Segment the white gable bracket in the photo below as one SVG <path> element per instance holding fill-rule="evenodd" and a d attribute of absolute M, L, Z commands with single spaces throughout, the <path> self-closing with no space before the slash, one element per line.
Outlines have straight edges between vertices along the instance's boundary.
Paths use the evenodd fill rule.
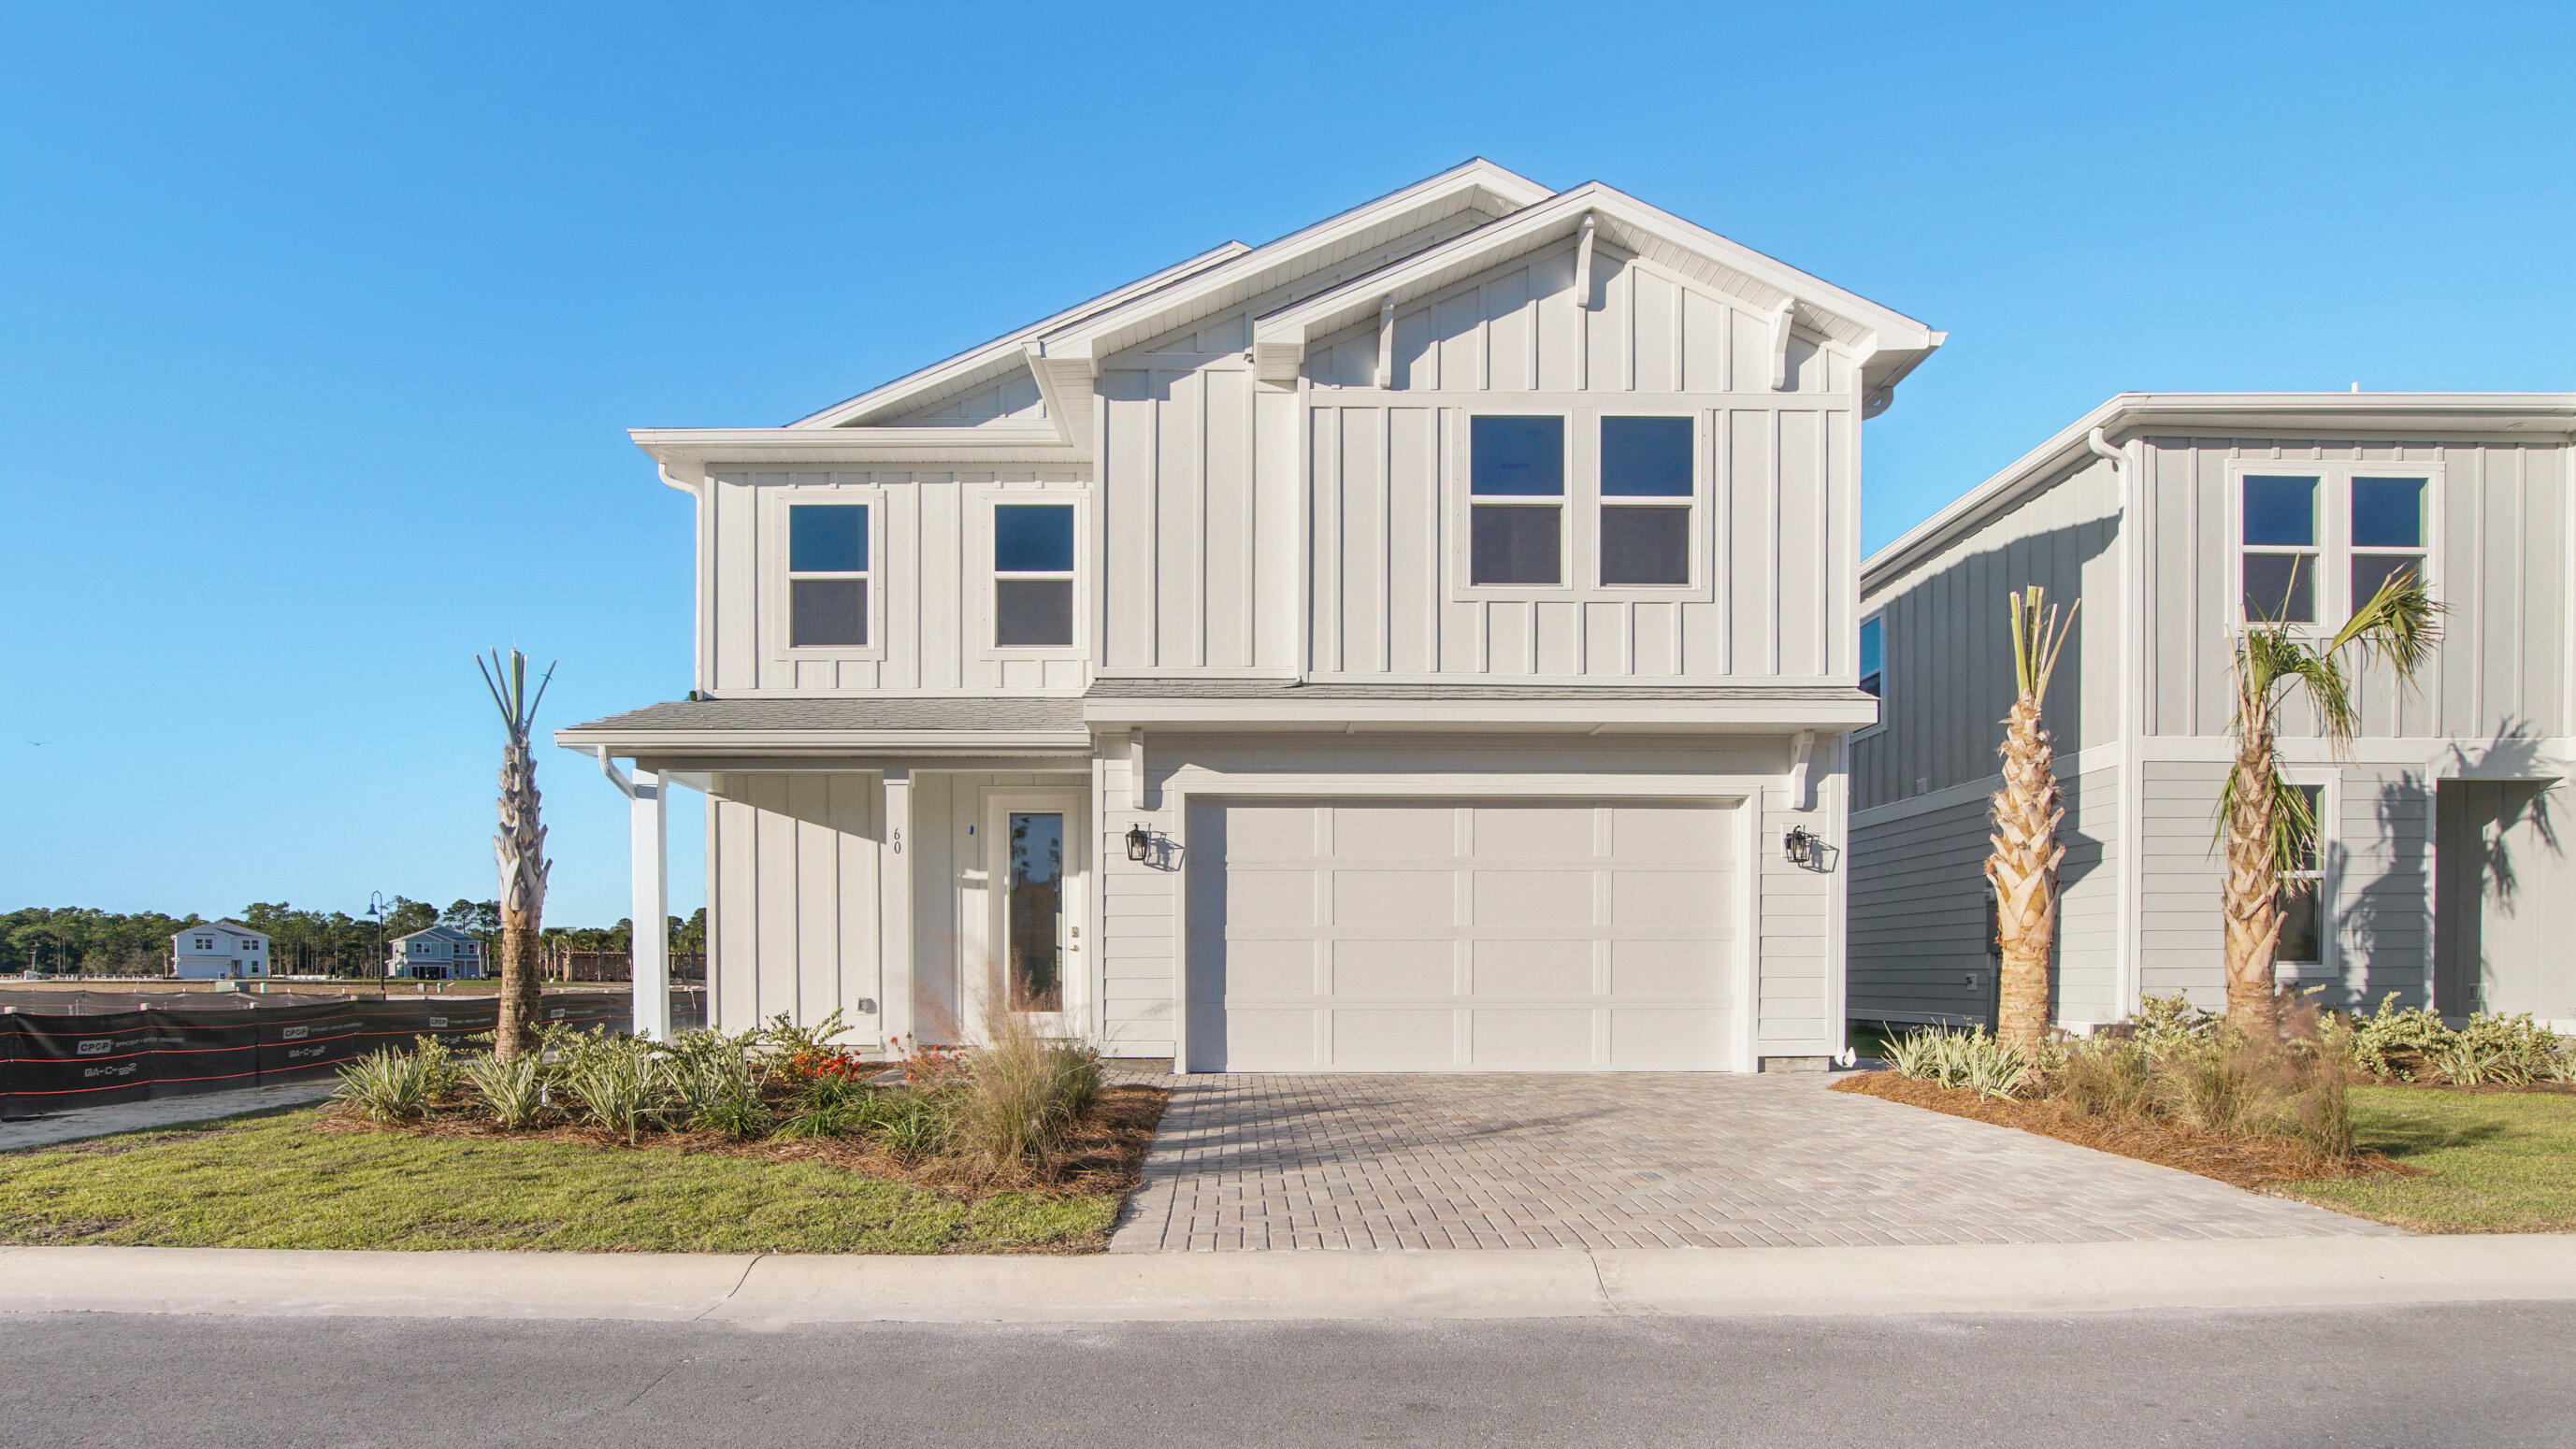
<path fill-rule="evenodd" d="M 1051 357 L 1042 338 L 1023 345 L 1024 359 L 1039 389 L 1049 418 L 1062 442 L 1069 447 L 1083 447 L 1089 439 L 1076 436 L 1077 422 L 1088 417 L 1089 383 L 1096 374 L 1096 363 L 1091 357 Z M 1078 380 L 1086 393 L 1078 407 L 1069 393 L 1069 384 Z"/>
<path fill-rule="evenodd" d="M 1780 302 L 1771 319 L 1771 372 L 1769 387 L 1775 391 L 1786 390 L 1789 381 L 1788 354 L 1797 300 L 1793 297 L 1786 297 Z"/>
<path fill-rule="evenodd" d="M 1809 793 L 1811 766 L 1816 736 L 1814 730 L 1802 730 L 1795 736 L 1790 777 L 1790 805 L 1793 810 L 1804 812 L 1813 808 Z"/>
<path fill-rule="evenodd" d="M 1393 352 L 1396 299 L 1390 294 L 1381 301 L 1378 320 L 1378 341 L 1375 384 L 1380 390 L 1393 387 Z"/>
<path fill-rule="evenodd" d="M 1593 310 L 1592 278 L 1597 224 L 1597 215 L 1586 211 L 1581 222 L 1576 259 L 1574 287 L 1577 307 L 1583 310 Z"/>

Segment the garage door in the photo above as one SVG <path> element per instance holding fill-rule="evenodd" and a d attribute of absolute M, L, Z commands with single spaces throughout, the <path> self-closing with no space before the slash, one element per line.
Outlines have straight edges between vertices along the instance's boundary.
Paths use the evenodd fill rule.
<path fill-rule="evenodd" d="M 1737 809 L 1725 803 L 1475 801 L 1197 801 L 1190 818 L 1187 947 L 1191 1068 L 1230 1071 L 1726 1069 L 1733 1066 Z"/>

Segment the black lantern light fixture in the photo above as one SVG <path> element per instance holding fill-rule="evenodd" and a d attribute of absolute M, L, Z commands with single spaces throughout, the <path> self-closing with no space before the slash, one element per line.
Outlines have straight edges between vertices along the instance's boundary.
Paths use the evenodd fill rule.
<path fill-rule="evenodd" d="M 1783 837 L 1783 852 L 1788 863 L 1800 866 L 1808 865 L 1816 859 L 1819 840 L 1802 826 L 1792 826 Z"/>
<path fill-rule="evenodd" d="M 1142 823 L 1132 824 L 1125 836 L 1127 857 L 1130 861 L 1142 863 L 1148 860 L 1152 850 L 1152 835 Z"/>

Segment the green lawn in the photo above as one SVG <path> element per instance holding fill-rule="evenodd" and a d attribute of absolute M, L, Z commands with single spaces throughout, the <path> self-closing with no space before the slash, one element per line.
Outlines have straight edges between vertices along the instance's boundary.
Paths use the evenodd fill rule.
<path fill-rule="evenodd" d="M 2349 1099 L 2358 1142 L 2422 1170 L 2424 1175 L 2276 1183 L 2277 1189 L 2308 1201 L 2425 1232 L 2576 1232 L 2576 1095 L 2545 1093 L 2475 1094 L 2401 1087 L 2357 1087 Z"/>
<path fill-rule="evenodd" d="M 942 1251 L 1076 1250 L 1102 1242 L 1120 1206 L 1117 1195 L 1002 1194 L 968 1205 L 945 1195 L 815 1164 L 545 1142 L 423 1137 L 398 1133 L 320 1134 L 309 1109 L 0 1154 L 0 1243 L 340 1249 L 531 1249 L 581 1251 L 932 1253 Z"/>

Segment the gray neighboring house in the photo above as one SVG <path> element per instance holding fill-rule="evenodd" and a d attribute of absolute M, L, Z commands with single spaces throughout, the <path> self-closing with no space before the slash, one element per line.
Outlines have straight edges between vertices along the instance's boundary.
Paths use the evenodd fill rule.
<path fill-rule="evenodd" d="M 2029 583 L 2083 607 L 2048 706 L 2067 802 L 2055 1008 L 2075 1028 L 2119 1019 L 2147 995 L 2180 991 L 2207 1007 L 2224 999 L 2214 808 L 2231 753 L 2228 654 L 2250 595 L 2334 629 L 2389 568 L 2418 565 L 2447 609 L 2445 642 L 2411 691 L 2374 665 L 2360 687 L 2361 734 L 2348 759 L 2326 749 L 2299 705 L 2284 735 L 2292 782 L 2312 790 L 2326 827 L 2311 873 L 2295 884 L 2281 972 L 2336 1005 L 2431 1003 L 2444 1013 L 2527 1012 L 2576 1032 L 2576 873 L 2567 855 L 2576 658 L 2569 578 L 2576 528 L 2576 394 L 2126 394 L 2113 399 L 1864 563 L 1862 685 L 1882 696 L 1882 722 L 1853 736 L 1848 1002 L 1855 1020 L 1958 1023 L 1991 1021 L 1996 974 L 1982 867 L 2001 718 L 2013 695 L 2005 596 Z"/>
<path fill-rule="evenodd" d="M 400 978 L 438 980 L 481 978 L 485 974 L 483 944 L 473 934 L 445 925 L 437 925 L 393 939 L 388 945 L 387 976 Z"/>

